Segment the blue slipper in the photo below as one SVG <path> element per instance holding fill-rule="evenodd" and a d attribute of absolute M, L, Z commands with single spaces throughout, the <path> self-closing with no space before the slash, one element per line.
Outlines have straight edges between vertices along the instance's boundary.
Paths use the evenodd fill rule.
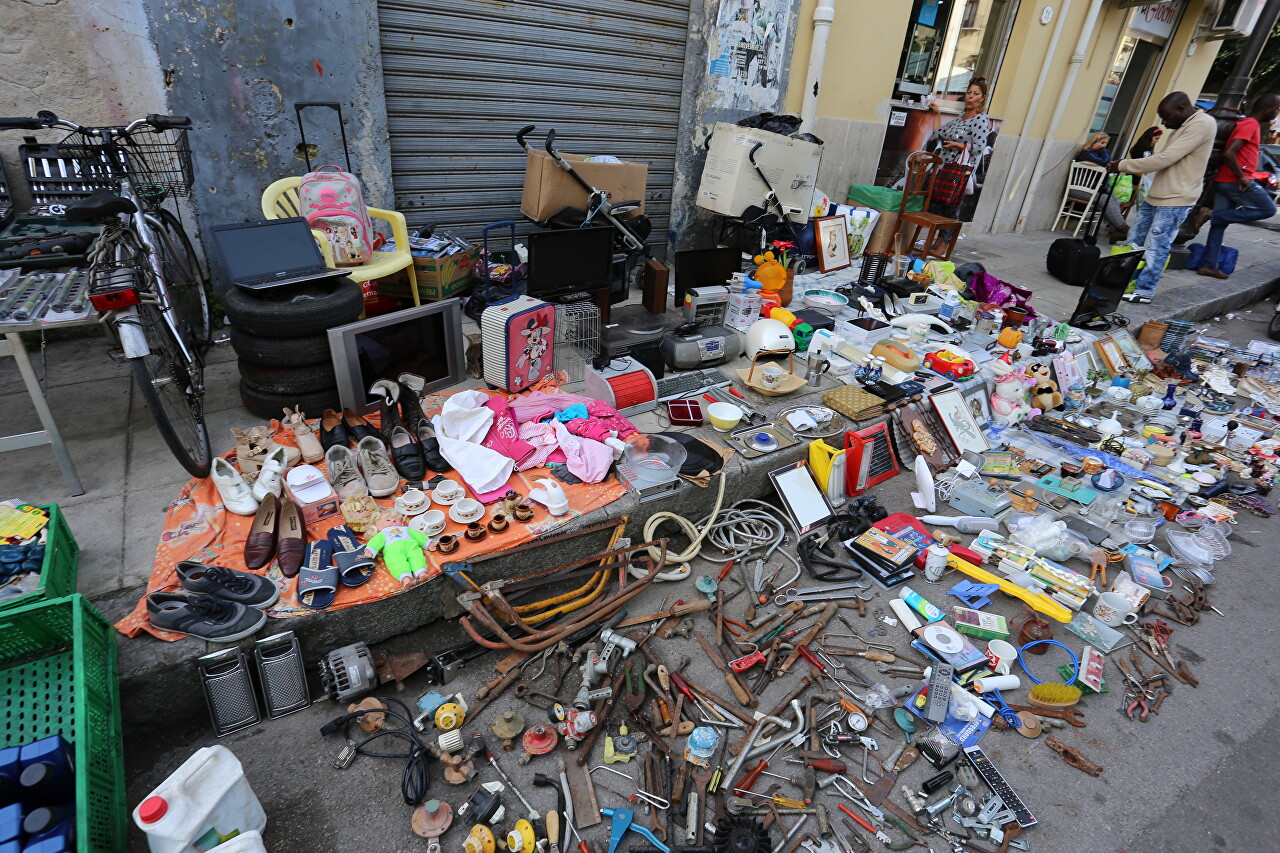
<path fill-rule="evenodd" d="M 338 568 L 332 564 L 333 550 L 332 544 L 326 539 L 307 543 L 307 552 L 298 576 L 296 589 L 299 602 L 304 607 L 319 610 L 324 609 L 331 605 L 336 597 L 340 577 Z"/>
<path fill-rule="evenodd" d="M 364 556 L 363 547 L 352 530 L 347 525 L 338 525 L 328 531 L 327 538 L 333 549 L 333 560 L 339 571 L 342 584 L 348 587 L 358 587 L 369 581 L 375 571 L 375 561 Z"/>

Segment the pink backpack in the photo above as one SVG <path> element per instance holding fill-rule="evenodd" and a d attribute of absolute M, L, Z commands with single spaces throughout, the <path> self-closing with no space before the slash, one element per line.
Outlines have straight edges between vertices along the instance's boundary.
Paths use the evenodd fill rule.
<path fill-rule="evenodd" d="M 334 262 L 339 265 L 356 265 L 366 263 L 372 257 L 375 233 L 363 196 L 359 179 L 335 165 L 325 165 L 303 176 L 298 188 L 299 212 L 313 229 L 318 229 L 327 235 Z"/>

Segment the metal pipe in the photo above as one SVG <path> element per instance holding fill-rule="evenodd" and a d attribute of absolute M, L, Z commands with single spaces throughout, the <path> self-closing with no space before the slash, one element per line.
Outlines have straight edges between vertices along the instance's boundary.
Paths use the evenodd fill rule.
<path fill-rule="evenodd" d="M 1028 135 L 1038 115 L 1038 108 L 1044 87 L 1037 86 L 1027 110 L 1016 146 L 998 198 L 1001 203 L 997 207 L 990 229 L 991 233 L 997 233 L 1005 209 L 1009 191 L 1014 179 L 1015 170 Z M 1056 12 L 1057 18 L 1042 68 L 1051 68 L 1072 0 L 1063 0 L 1061 7 Z"/>
<path fill-rule="evenodd" d="M 813 34 L 801 111 L 800 131 L 810 131 L 816 115 L 819 91 L 824 69 L 831 26 L 835 16 L 835 0 L 819 0 L 812 16 Z"/>
<path fill-rule="evenodd" d="M 1091 0 L 1076 46 L 1069 60 L 1067 73 L 1055 103 L 1060 105 L 1068 102 L 1081 66 L 1094 36 L 1094 32 L 1104 0 Z M 1059 108 L 1054 110 L 1049 127 L 1046 132 L 1031 177 L 1031 182 L 1022 203 L 1014 231 L 1019 234 L 1023 232 L 1029 211 L 1037 196 L 1037 192 L 1049 154 L 1049 150 L 1066 111 Z"/>
<path fill-rule="evenodd" d="M 776 716 L 769 715 L 758 720 L 747 737 L 746 744 L 752 743 L 766 724 L 773 724 L 783 728 L 789 728 L 790 723 Z M 748 750 L 744 748 L 721 782 L 721 787 L 732 791 L 730 787 L 747 758 Z"/>
<path fill-rule="evenodd" d="M 793 699 L 790 704 L 798 726 L 793 732 L 788 725 L 785 730 L 776 737 L 764 743 L 748 748 L 746 758 L 754 758 L 765 753 L 778 746 L 783 742 L 802 735 L 806 730 L 805 712 L 798 699 Z M 748 745 L 754 740 L 754 736 L 748 741 Z"/>

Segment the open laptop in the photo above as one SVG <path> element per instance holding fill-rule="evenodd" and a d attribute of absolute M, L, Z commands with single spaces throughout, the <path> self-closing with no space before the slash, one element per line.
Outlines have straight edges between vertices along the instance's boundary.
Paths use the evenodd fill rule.
<path fill-rule="evenodd" d="M 230 282 L 239 287 L 252 290 L 271 288 L 289 284 L 347 276 L 349 270 L 328 268 L 308 224 L 302 217 L 213 226 L 211 232 Z"/>

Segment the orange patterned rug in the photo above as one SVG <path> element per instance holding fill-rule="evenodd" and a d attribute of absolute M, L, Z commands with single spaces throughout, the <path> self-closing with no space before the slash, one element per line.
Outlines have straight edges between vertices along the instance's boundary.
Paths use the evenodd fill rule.
<path fill-rule="evenodd" d="M 179 587 L 175 566 L 179 561 L 190 560 L 246 571 L 242 552 L 254 518 L 227 513 L 211 478 L 189 480 L 167 511 L 166 522 L 159 541 L 147 592 L 176 591 Z M 526 524 L 514 521 L 500 534 L 489 533 L 481 542 L 470 542 L 459 535 L 460 548 L 445 556 L 429 550 L 426 557 L 433 577 L 440 573 L 440 565 L 507 548 L 540 537 L 578 517 L 614 502 L 626 492 L 613 474 L 599 484 L 563 485 L 571 509 L 568 514 L 554 518 L 539 504 L 534 518 Z M 358 588 L 341 587 L 333 604 L 327 610 L 339 610 L 399 594 L 408 590 L 390 576 L 379 557 L 373 579 Z M 280 591 L 280 598 L 267 614 L 274 618 L 292 618 L 324 613 L 301 606 L 297 601 L 294 579 L 285 578 L 274 560 L 261 574 L 272 580 Z M 117 630 L 132 638 L 144 632 L 170 642 L 186 635 L 156 629 L 149 624 L 144 596 L 132 612 L 116 624 Z M 508 482 L 513 490 L 527 496 L 538 478 L 551 476 L 548 468 L 535 468 L 513 474 Z M 308 527 L 308 539 L 323 538 L 330 528 L 343 522 L 340 514 Z M 423 407 L 429 417 L 437 412 L 449 394 L 424 398 Z M 295 445 L 293 433 L 273 420 L 277 443 Z M 444 532 L 460 534 L 466 526 L 450 520 Z M 556 390 L 554 383 L 545 381 L 535 387 L 548 392 Z M 394 503 L 394 496 L 377 501 L 390 509 Z M 226 456 L 234 463 L 234 451 Z M 316 467 L 326 468 L 322 460 Z"/>

